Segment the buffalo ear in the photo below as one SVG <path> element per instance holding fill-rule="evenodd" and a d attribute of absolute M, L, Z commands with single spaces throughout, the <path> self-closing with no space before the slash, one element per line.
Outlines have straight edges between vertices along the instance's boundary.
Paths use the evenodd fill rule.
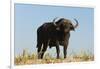
<path fill-rule="evenodd" d="M 60 29 L 59 25 L 53 23 L 55 27 L 56 30 L 60 30 Z"/>
<path fill-rule="evenodd" d="M 72 26 L 71 28 L 70 26 L 70 30 L 76 31 L 74 30 L 76 29 Z"/>

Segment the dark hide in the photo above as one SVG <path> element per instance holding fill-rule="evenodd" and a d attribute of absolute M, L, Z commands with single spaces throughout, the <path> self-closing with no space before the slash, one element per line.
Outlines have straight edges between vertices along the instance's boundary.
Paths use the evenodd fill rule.
<path fill-rule="evenodd" d="M 58 59 L 59 57 L 59 52 L 60 54 L 59 45 L 62 45 L 63 47 L 64 58 L 66 58 L 67 53 L 67 49 L 70 36 L 70 31 L 73 30 L 74 30 L 74 26 L 72 25 L 71 21 L 67 19 L 62 18 L 60 19 L 56 22 L 56 26 L 53 22 L 49 22 L 45 23 L 42 25 L 37 29 L 37 45 L 38 51 L 37 49 L 38 53 L 38 58 L 41 58 L 42 59 L 44 54 L 47 49 L 48 45 L 51 49 L 51 47 L 56 47 L 57 57 Z"/>

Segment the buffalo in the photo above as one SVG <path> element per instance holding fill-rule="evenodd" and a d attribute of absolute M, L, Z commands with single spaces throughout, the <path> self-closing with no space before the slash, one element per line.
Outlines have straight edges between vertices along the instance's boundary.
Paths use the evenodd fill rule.
<path fill-rule="evenodd" d="M 38 58 L 41 59 L 42 59 L 44 54 L 47 49 L 47 47 L 52 48 L 52 47 L 56 47 L 57 56 L 57 60 L 59 58 L 60 48 L 59 50 L 59 45 L 63 46 L 64 59 L 65 57 L 66 59 L 68 45 L 70 36 L 70 31 L 74 31 L 75 29 L 78 25 L 78 20 L 74 19 L 76 23 L 76 25 L 73 25 L 72 21 L 71 23 L 71 20 L 63 18 L 60 18 L 58 21 L 57 18 L 53 18 L 55 19 L 51 22 L 46 22 L 37 29 L 37 48 Z"/>

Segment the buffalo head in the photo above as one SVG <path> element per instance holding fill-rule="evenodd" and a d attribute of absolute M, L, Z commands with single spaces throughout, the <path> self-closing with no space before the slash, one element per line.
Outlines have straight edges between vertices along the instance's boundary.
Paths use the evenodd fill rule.
<path fill-rule="evenodd" d="M 78 23 L 77 19 L 74 19 L 76 23 L 76 25 L 73 25 L 73 24 L 69 19 L 61 18 L 57 21 L 55 20 L 58 18 L 54 18 L 53 22 L 54 24 L 57 28 L 57 30 L 60 30 L 64 32 L 68 32 L 72 30 L 74 31 L 76 27 L 77 29 Z"/>

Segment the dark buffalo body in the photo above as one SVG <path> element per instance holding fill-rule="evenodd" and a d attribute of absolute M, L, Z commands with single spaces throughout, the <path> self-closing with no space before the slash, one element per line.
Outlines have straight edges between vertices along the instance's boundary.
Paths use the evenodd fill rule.
<path fill-rule="evenodd" d="M 70 31 L 73 30 L 74 30 L 74 27 L 75 29 L 77 25 L 78 27 L 78 21 L 76 20 L 77 23 L 76 26 L 73 26 L 70 20 L 62 18 L 63 19 L 61 19 L 56 22 L 49 22 L 45 23 L 38 28 L 37 31 L 37 42 L 38 54 L 38 58 L 43 58 L 43 56 L 45 52 L 46 51 L 48 46 L 51 48 L 52 47 L 56 47 L 57 54 L 57 58 L 59 58 L 59 52 L 60 54 L 59 45 L 61 45 L 63 46 L 64 58 L 66 58 L 67 51 L 66 53 L 67 49 L 70 35 Z"/>

